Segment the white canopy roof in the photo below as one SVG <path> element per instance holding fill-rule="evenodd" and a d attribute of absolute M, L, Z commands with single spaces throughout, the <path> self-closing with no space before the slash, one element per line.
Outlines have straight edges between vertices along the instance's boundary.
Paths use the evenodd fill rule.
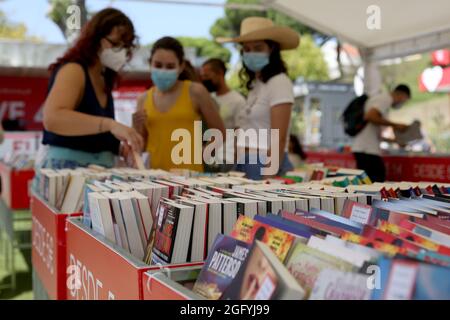
<path fill-rule="evenodd" d="M 266 4 L 325 34 L 333 35 L 366 50 L 367 58 L 373 60 L 378 60 L 434 50 L 450 46 L 450 0 L 444 0 L 266 0 Z M 379 6 L 381 15 L 381 28 L 377 30 L 371 30 L 366 26 L 371 13 L 368 8 L 373 5 Z"/>

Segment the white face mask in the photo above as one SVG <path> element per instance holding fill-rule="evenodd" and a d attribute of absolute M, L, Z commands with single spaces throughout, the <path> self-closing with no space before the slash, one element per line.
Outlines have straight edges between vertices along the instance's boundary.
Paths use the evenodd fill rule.
<path fill-rule="evenodd" d="M 103 66 L 104 66 L 113 70 L 117 72 L 126 64 L 127 60 L 127 52 L 125 48 L 120 49 L 119 51 L 115 51 L 111 48 L 106 48 L 108 49 L 103 49 L 100 55 L 100 60 Z"/>

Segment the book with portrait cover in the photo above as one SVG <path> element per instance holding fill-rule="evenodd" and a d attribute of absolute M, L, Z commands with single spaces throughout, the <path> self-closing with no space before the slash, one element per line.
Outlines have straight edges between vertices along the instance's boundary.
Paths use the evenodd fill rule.
<path fill-rule="evenodd" d="M 241 215 L 236 223 L 230 237 L 252 244 L 255 240 L 259 240 L 268 245 L 280 260 L 284 261 L 294 240 L 294 236 L 286 232 L 263 223 L 257 221 L 245 216 Z"/>
<path fill-rule="evenodd" d="M 241 266 L 247 257 L 251 245 L 247 243 L 237 240 L 231 237 L 220 234 L 217 237 L 194 286 L 193 291 L 202 296 L 208 299 L 215 300 L 219 299 L 222 295 L 224 291 L 235 277 Z"/>
<path fill-rule="evenodd" d="M 297 282 L 269 247 L 261 241 L 256 240 L 251 249 L 245 262 L 241 267 L 235 278 L 224 292 L 221 299 L 224 300 L 300 300 L 305 298 L 305 291 Z"/>

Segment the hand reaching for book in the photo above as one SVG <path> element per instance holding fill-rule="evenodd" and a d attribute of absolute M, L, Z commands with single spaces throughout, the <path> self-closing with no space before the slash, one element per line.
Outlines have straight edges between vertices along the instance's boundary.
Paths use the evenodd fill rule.
<path fill-rule="evenodd" d="M 130 146 L 132 150 L 139 152 L 143 151 L 144 141 L 141 135 L 134 129 L 119 123 L 119 122 L 112 120 L 110 124 L 109 130 L 116 138 L 124 143 L 126 143 Z"/>

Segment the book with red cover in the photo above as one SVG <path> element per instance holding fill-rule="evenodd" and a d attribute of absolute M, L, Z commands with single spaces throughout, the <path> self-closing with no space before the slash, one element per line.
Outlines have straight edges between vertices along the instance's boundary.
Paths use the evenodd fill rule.
<path fill-rule="evenodd" d="M 438 224 L 436 224 L 427 220 L 421 219 L 412 219 L 408 220 L 404 221 L 406 222 L 401 221 L 398 225 L 399 225 L 405 228 L 405 229 L 412 230 L 417 226 L 422 226 L 426 228 L 440 232 L 445 234 L 450 235 L 450 228 L 448 228 L 442 225 Z"/>
<path fill-rule="evenodd" d="M 366 225 L 363 231 L 362 236 L 371 239 L 402 247 L 414 253 L 417 253 L 424 248 L 418 245 L 413 242 L 400 238 L 394 235 L 380 230 L 370 225 Z"/>
<path fill-rule="evenodd" d="M 408 230 L 402 228 L 396 225 L 391 224 L 385 221 L 381 221 L 380 230 L 391 233 L 397 236 L 402 239 L 409 240 L 429 250 L 434 251 L 446 255 L 450 255 L 450 248 L 436 243 L 425 237 L 420 236 Z"/>
<path fill-rule="evenodd" d="M 440 218 L 441 217 L 436 217 L 428 215 L 427 217 L 426 215 L 426 221 L 439 225 L 443 226 L 450 229 L 450 221 L 445 220 Z"/>
<path fill-rule="evenodd" d="M 369 205 L 364 204 L 347 199 L 346 199 L 344 203 L 343 209 L 341 215 L 346 218 L 363 224 L 369 224 L 373 225 L 377 220 L 373 214 L 375 208 Z"/>
<path fill-rule="evenodd" d="M 347 231 L 343 229 L 333 226 L 328 225 L 315 220 L 316 219 L 311 219 L 296 215 L 292 213 L 284 212 L 282 212 L 281 215 L 283 218 L 297 223 L 312 227 L 312 228 L 326 232 L 340 237 L 341 236 Z"/>
<path fill-rule="evenodd" d="M 342 235 L 341 239 L 347 241 L 368 247 L 374 248 L 376 250 L 387 254 L 393 256 L 397 254 L 401 254 L 405 255 L 409 253 L 408 249 L 388 243 L 374 239 L 369 238 L 358 235 L 351 233 L 347 232 Z"/>

